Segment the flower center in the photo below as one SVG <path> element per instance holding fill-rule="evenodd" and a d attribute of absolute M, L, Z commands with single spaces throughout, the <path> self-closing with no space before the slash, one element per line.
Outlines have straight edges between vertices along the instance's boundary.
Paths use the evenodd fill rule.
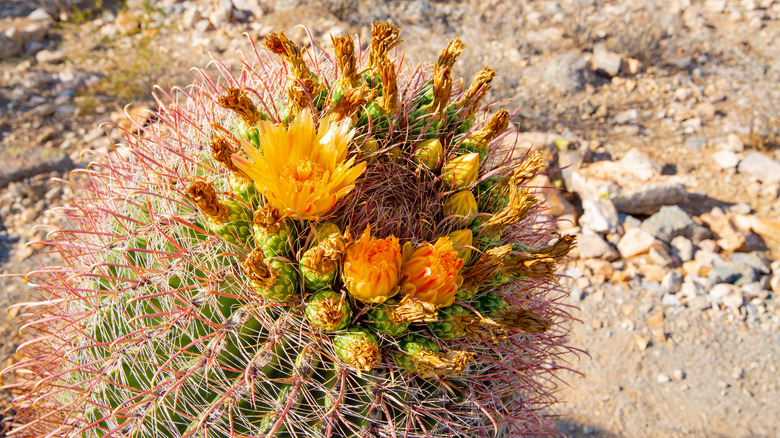
<path fill-rule="evenodd" d="M 458 269 L 457 264 L 457 253 L 453 250 L 435 250 L 431 257 L 431 272 L 441 275 L 451 275 L 456 273 Z"/>
<path fill-rule="evenodd" d="M 282 168 L 281 176 L 288 181 L 293 183 L 298 191 L 300 191 L 305 188 L 312 188 L 323 179 L 324 169 L 317 163 L 308 159 L 301 159 L 287 164 Z"/>

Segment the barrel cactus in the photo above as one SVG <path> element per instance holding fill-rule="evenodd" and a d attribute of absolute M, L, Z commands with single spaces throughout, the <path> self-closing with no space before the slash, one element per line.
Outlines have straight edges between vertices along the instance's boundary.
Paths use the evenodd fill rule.
<path fill-rule="evenodd" d="M 215 62 L 216 74 L 202 70 L 191 88 L 158 93 L 158 108 L 152 123 L 127 136 L 129 154 L 105 157 L 76 177 L 81 200 L 62 210 L 73 227 L 52 232 L 51 244 L 65 262 L 27 275 L 40 300 L 25 307 L 19 361 L 4 372 L 16 374 L 20 390 L 14 404 L 13 436 L 110 437 L 499 437 L 555 433 L 545 409 L 554 403 L 556 359 L 569 349 L 561 342 L 569 316 L 558 302 L 565 293 L 557 285 L 556 267 L 574 244 L 573 237 L 556 235 L 538 215 L 540 208 L 528 183 L 542 167 L 540 156 L 500 148 L 510 115 L 504 110 L 489 117 L 484 99 L 495 73 L 485 67 L 465 90 L 453 87 L 452 66 L 465 47 L 458 38 L 448 43 L 433 66 L 410 68 L 396 54 L 400 30 L 387 23 L 373 23 L 371 44 L 362 53 L 350 37 L 332 36 L 335 56 L 306 52 L 281 33 L 268 34 L 259 50 L 237 71 Z"/>

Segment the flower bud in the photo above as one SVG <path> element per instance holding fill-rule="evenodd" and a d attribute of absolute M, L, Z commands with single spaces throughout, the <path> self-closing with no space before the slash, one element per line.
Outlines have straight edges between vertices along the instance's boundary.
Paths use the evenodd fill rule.
<path fill-rule="evenodd" d="M 454 216 L 459 218 L 459 225 L 466 227 L 474 219 L 474 215 L 478 214 L 478 205 L 476 199 L 471 191 L 467 190 L 462 190 L 450 196 L 444 201 L 443 206 L 445 217 Z"/>
<path fill-rule="evenodd" d="M 420 142 L 416 147 L 412 160 L 417 164 L 425 167 L 431 170 L 437 170 L 443 157 L 443 148 L 439 139 L 432 139 Z"/>
<path fill-rule="evenodd" d="M 442 170 L 442 179 L 446 188 L 457 189 L 466 189 L 472 185 L 477 179 L 479 171 L 479 153 L 470 153 L 453 158 L 445 163 Z"/>
<path fill-rule="evenodd" d="M 454 231 L 447 236 L 453 243 L 453 248 L 458 252 L 458 257 L 464 260 L 464 263 L 468 263 L 470 259 L 472 250 L 471 247 L 473 243 L 473 232 L 469 229 L 464 229 L 460 230 Z"/>

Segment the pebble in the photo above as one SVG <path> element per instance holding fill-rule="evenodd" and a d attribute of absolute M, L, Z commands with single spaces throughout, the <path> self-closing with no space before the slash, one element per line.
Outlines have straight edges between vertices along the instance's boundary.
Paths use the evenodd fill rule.
<path fill-rule="evenodd" d="M 686 378 L 686 374 L 683 370 L 679 369 L 676 369 L 672 371 L 672 376 L 675 380 L 679 381 L 682 380 Z"/>
<path fill-rule="evenodd" d="M 671 382 L 671 378 L 668 374 L 661 373 L 656 376 L 656 380 L 658 384 L 663 384 Z"/>
<path fill-rule="evenodd" d="M 684 279 L 682 275 L 675 271 L 669 271 L 664 277 L 661 282 L 661 286 L 664 291 L 669 294 L 675 294 L 680 291 L 683 284 Z"/>
<path fill-rule="evenodd" d="M 735 169 L 739 163 L 739 159 L 736 153 L 732 151 L 728 150 L 721 150 L 712 154 L 712 157 L 721 169 Z"/>
<path fill-rule="evenodd" d="M 627 231 L 617 244 L 618 250 L 623 258 L 628 258 L 633 256 L 647 253 L 653 245 L 659 245 L 660 243 L 652 234 L 642 229 L 635 228 Z"/>
<path fill-rule="evenodd" d="M 683 305 L 682 301 L 677 296 L 670 294 L 664 294 L 662 299 L 662 303 L 664 306 L 679 307 Z"/>
<path fill-rule="evenodd" d="M 620 256 L 617 250 L 600 235 L 591 233 L 582 233 L 577 235 L 577 245 L 571 255 L 584 259 L 593 259 L 595 258 L 610 261 L 616 261 Z"/>
<path fill-rule="evenodd" d="M 763 153 L 759 152 L 750 152 L 739 164 L 738 168 L 739 172 L 747 175 L 767 185 L 776 184 L 780 184 L 780 163 Z"/>
<path fill-rule="evenodd" d="M 617 232 L 617 228 L 619 224 L 617 211 L 613 203 L 607 199 L 589 199 L 582 202 L 584 212 L 579 221 L 580 225 L 584 228 L 596 233 L 604 234 Z"/>
<path fill-rule="evenodd" d="M 687 149 L 692 152 L 699 152 L 703 146 L 707 143 L 707 139 L 700 137 L 689 137 L 685 140 L 684 144 Z"/>
<path fill-rule="evenodd" d="M 678 257 L 682 262 L 692 261 L 695 253 L 694 246 L 690 239 L 683 236 L 677 236 L 672 239 L 670 243 L 672 250 L 672 254 Z"/>
<path fill-rule="evenodd" d="M 682 235 L 687 235 L 689 230 L 693 228 L 695 223 L 689 215 L 677 205 L 671 206 L 662 206 L 659 211 L 651 216 L 642 223 L 642 228 L 660 240 L 665 242 L 669 242 L 675 237 Z"/>

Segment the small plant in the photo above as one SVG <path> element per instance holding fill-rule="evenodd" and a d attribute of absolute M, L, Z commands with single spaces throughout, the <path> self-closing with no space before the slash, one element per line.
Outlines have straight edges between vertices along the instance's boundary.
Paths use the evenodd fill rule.
<path fill-rule="evenodd" d="M 216 62 L 218 78 L 202 70 L 192 87 L 160 96 L 153 124 L 128 135 L 129 154 L 104 157 L 85 172 L 80 201 L 61 211 L 74 226 L 53 231 L 51 244 L 66 263 L 28 274 L 41 301 L 26 306 L 18 362 L 6 370 L 20 379 L 11 436 L 104 437 L 499 437 L 555 433 L 542 410 L 554 402 L 556 358 L 570 350 L 560 342 L 570 318 L 558 302 L 566 294 L 557 287 L 556 266 L 574 245 L 572 236 L 555 236 L 538 217 L 537 199 L 526 185 L 542 167 L 540 154 L 522 155 L 500 147 L 510 116 L 505 110 L 485 118 L 482 99 L 496 73 L 485 67 L 464 92 L 452 92 L 451 68 L 464 48 L 459 39 L 449 42 L 432 68 L 410 68 L 397 61 L 393 48 L 400 44 L 399 30 L 388 23 L 374 23 L 369 50 L 359 53 L 350 37 L 334 36 L 335 57 L 309 55 L 281 33 L 270 34 L 263 43 L 281 62 L 255 51 L 238 72 Z"/>

